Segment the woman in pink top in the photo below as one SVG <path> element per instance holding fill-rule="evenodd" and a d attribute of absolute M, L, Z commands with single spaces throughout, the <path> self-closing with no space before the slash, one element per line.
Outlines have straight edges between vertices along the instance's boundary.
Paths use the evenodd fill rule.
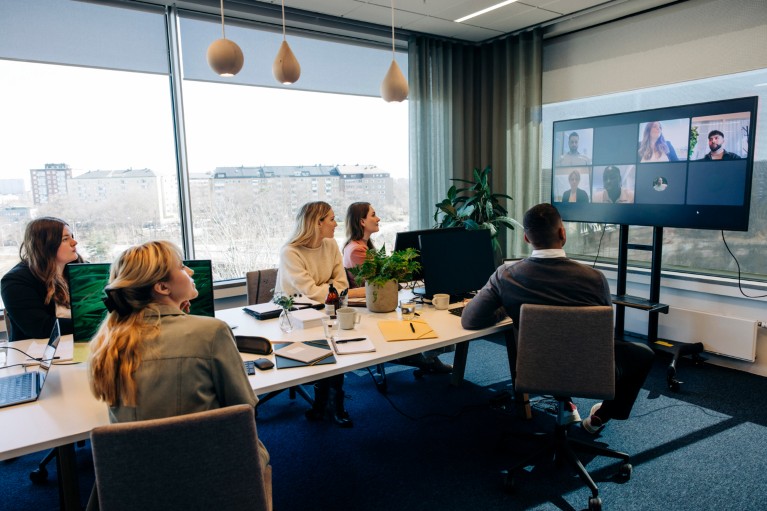
<path fill-rule="evenodd" d="M 368 249 L 375 248 L 373 244 L 370 240 L 371 235 L 379 231 L 379 224 L 380 220 L 371 204 L 366 202 L 354 202 L 347 208 L 346 225 L 347 240 L 344 246 L 343 253 L 343 264 L 345 268 L 353 268 L 363 263 Z"/>

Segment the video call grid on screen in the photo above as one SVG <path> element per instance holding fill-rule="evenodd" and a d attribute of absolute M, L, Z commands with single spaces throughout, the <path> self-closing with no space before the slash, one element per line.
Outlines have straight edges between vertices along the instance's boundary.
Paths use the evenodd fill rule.
<path fill-rule="evenodd" d="M 738 230 L 747 230 L 755 136 L 757 97 L 737 99 L 554 122 L 552 197 L 565 220 L 624 224 Z M 722 161 L 706 158 L 710 151 L 708 135 L 712 133 L 724 135 L 716 138 L 727 153 Z M 614 179 L 619 173 L 620 191 L 606 192 L 604 178 Z M 653 130 L 663 136 L 653 152 Z"/>
<path fill-rule="evenodd" d="M 82 263 L 67 265 L 66 271 L 69 287 L 74 341 L 90 341 L 95 334 L 107 312 L 102 300 L 104 288 L 109 282 L 110 263 Z M 210 260 L 188 260 L 183 263 L 194 271 L 193 279 L 199 296 L 191 301 L 190 314 L 214 317 L 214 308 L 212 266 Z"/>

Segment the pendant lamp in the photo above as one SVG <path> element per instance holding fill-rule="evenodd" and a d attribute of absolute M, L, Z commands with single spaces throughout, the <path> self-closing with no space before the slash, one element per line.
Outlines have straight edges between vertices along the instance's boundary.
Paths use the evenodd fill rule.
<path fill-rule="evenodd" d="M 285 25 L 284 0 L 282 0 L 283 41 L 280 47 L 272 67 L 273 75 L 278 82 L 288 85 L 294 83 L 299 79 L 301 71 L 300 65 L 286 40 Z"/>
<path fill-rule="evenodd" d="M 218 74 L 223 77 L 230 77 L 235 75 L 242 69 L 244 62 L 244 57 L 242 51 L 238 45 L 230 40 L 226 39 L 225 33 L 223 0 L 221 0 L 221 12 L 222 38 L 215 41 L 208 47 L 207 54 L 207 60 L 210 67 Z"/>
<path fill-rule="evenodd" d="M 394 0 L 391 0 L 392 22 L 392 62 L 381 84 L 381 95 L 384 100 L 388 102 L 396 101 L 400 102 L 408 97 L 409 89 L 407 81 L 395 59 L 394 18 Z"/>

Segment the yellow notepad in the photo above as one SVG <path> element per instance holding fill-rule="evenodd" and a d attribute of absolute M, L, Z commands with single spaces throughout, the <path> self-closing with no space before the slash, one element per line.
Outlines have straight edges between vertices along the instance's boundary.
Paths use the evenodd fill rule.
<path fill-rule="evenodd" d="M 410 321 L 404 320 L 380 320 L 378 325 L 386 341 L 390 341 L 413 340 L 435 338 L 438 336 L 428 323 L 422 320 L 414 320 Z"/>

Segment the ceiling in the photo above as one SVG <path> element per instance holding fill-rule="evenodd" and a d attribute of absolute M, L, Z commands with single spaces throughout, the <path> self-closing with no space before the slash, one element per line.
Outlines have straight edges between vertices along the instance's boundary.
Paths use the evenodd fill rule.
<path fill-rule="evenodd" d="M 609 21 L 678 1 L 677 0 L 520 0 L 458 24 L 454 20 L 495 4 L 502 0 L 394 0 L 394 24 L 397 29 L 471 42 L 480 42 L 539 25 L 561 25 L 566 32 Z M 298 10 L 390 27 L 392 15 L 390 0 L 284 0 L 286 10 Z M 268 2 L 280 6 L 280 0 L 272 0 Z"/>

